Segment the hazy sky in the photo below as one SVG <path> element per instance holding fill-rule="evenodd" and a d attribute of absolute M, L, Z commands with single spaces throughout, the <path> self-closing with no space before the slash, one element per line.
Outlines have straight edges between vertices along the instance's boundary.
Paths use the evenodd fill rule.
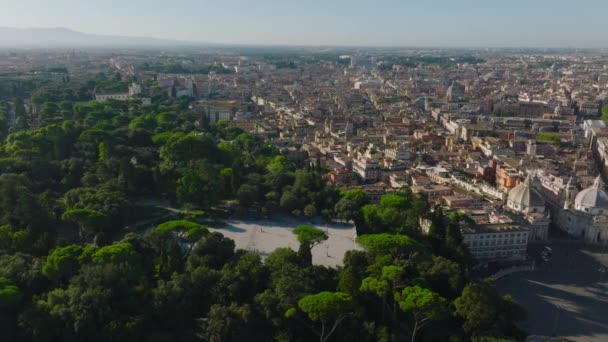
<path fill-rule="evenodd" d="M 23 27 L 65 27 L 89 33 L 142 36 L 197 41 L 256 44 L 323 45 L 477 46 L 545 46 L 608 47 L 608 0 L 415 0 L 183 0 L 0 0 L 0 26 Z"/>

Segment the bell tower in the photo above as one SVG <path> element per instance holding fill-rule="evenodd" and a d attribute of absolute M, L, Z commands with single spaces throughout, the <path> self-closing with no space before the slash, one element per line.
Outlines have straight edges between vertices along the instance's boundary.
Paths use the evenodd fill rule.
<path fill-rule="evenodd" d="M 576 182 L 575 176 L 571 176 L 568 181 L 567 185 L 566 186 L 564 200 L 564 209 L 567 210 L 571 207 L 575 197 L 577 193 Z"/>

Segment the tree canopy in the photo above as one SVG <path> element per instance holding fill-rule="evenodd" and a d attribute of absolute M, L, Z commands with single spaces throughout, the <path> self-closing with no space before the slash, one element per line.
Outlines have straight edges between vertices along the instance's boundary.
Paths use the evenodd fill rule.
<path fill-rule="evenodd" d="M 345 293 L 335 292 L 328 292 L 326 291 L 315 294 L 307 295 L 298 301 L 298 305 L 301 310 L 306 313 L 311 320 L 321 322 L 321 329 L 318 333 L 321 342 L 327 341 L 334 332 L 343 319 L 347 317 L 351 312 L 352 309 L 351 296 Z"/>
<path fill-rule="evenodd" d="M 525 318 L 525 312 L 512 298 L 499 295 L 494 285 L 468 278 L 472 260 L 460 234 L 461 226 L 472 223 L 459 213 L 446 214 L 441 207 L 431 208 L 425 193 L 414 194 L 407 186 L 372 203 L 363 189 L 354 187 L 339 189 L 327 184 L 321 156 L 302 159 L 303 153 L 292 153 L 299 145 L 284 147 L 283 140 L 268 139 L 262 134 L 247 133 L 229 121 L 211 122 L 192 105 L 193 98 L 174 98 L 172 93 L 160 89 L 153 78 L 138 80 L 118 74 L 75 74 L 59 65 L 62 80 L 58 82 L 47 80 L 2 88 L 18 99 L 0 100 L 0 328 L 3 340 L 20 342 L 77 341 L 193 341 L 201 339 L 223 341 L 308 341 L 313 340 L 356 341 L 401 340 L 466 341 L 473 337 L 522 339 L 524 333 L 513 323 Z M 327 231 L 306 224 L 292 230 L 299 244 L 298 251 L 281 247 L 265 255 L 257 254 L 254 247 L 244 250 L 214 227 L 230 219 L 257 219 L 277 215 L 312 222 L 336 220 L 355 223 L 358 244 L 364 248 L 346 252 L 342 267 L 328 267 L 312 263 L 312 249 L 329 239 Z M 317 54 L 309 57 L 258 52 L 263 59 L 300 68 L 317 60 L 336 67 L 345 62 L 336 54 Z M 123 91 L 133 80 L 144 84 L 152 103 L 143 105 L 141 99 L 92 101 L 95 90 Z M 194 61 L 169 53 L 160 64 L 147 66 L 152 70 L 165 65 L 179 65 L 196 72 Z M 443 63 L 444 60 L 395 60 L 391 63 Z M 422 234 L 420 221 L 432 221 L 429 235 Z M 245 98 L 242 110 L 252 111 L 256 106 Z M 223 89 L 208 95 L 214 98 L 232 93 Z M 9 114 L 14 109 L 16 122 L 9 123 Z M 246 80 L 235 74 L 235 85 Z"/>
<path fill-rule="evenodd" d="M 423 246 L 417 241 L 406 235 L 397 235 L 385 233 L 380 234 L 371 234 L 359 236 L 356 241 L 372 254 L 377 255 L 388 253 L 396 257 L 405 257 L 415 251 L 423 249 Z"/>
<path fill-rule="evenodd" d="M 161 224 L 156 227 L 155 232 L 159 234 L 165 235 L 171 233 L 176 233 L 178 237 L 188 242 L 195 242 L 208 232 L 208 229 L 204 226 L 200 224 L 194 222 L 183 220 L 177 220 L 173 221 L 169 221 Z"/>
<path fill-rule="evenodd" d="M 0 308 L 4 308 L 11 307 L 16 305 L 20 302 L 22 298 L 22 294 L 18 287 L 10 283 L 9 279 L 0 276 Z"/>
<path fill-rule="evenodd" d="M 307 225 L 298 225 L 293 231 L 297 238 L 297 239 L 300 244 L 299 254 L 308 264 L 312 263 L 312 254 L 311 252 L 313 247 L 328 239 L 329 237 L 326 232 L 320 229 Z"/>
<path fill-rule="evenodd" d="M 395 299 L 402 311 L 411 313 L 414 318 L 414 326 L 412 330 L 412 336 L 411 341 L 414 341 L 417 333 L 421 329 L 429 322 L 437 319 L 448 312 L 448 306 L 447 301 L 436 293 L 418 286 L 405 287 L 402 291 L 395 294 Z"/>
<path fill-rule="evenodd" d="M 48 255 L 45 263 L 42 269 L 43 274 L 51 279 L 68 279 L 73 275 L 77 273 L 80 267 L 80 258 L 83 252 L 83 248 L 78 245 L 70 245 L 63 247 L 59 247 L 55 249 Z"/>
<path fill-rule="evenodd" d="M 605 121 L 604 122 L 608 123 L 608 105 L 604 105 L 601 110 L 601 120 Z"/>
<path fill-rule="evenodd" d="M 328 235 L 322 230 L 308 225 L 300 225 L 294 229 L 293 233 L 296 235 L 299 242 L 308 246 L 311 248 L 315 245 L 324 241 L 328 239 Z"/>

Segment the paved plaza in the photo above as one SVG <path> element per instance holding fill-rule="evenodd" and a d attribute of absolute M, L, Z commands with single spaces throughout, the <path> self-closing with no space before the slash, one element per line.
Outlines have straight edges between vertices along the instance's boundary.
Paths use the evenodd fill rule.
<path fill-rule="evenodd" d="M 574 341 L 608 341 L 608 276 L 606 272 L 608 257 L 605 246 L 587 246 L 579 242 L 563 241 L 550 243 L 554 253 L 547 263 L 538 258 L 536 271 L 512 274 L 496 282 L 501 293 L 513 295 L 518 301 L 528 309 L 528 319 L 522 327 L 532 335 L 558 336 Z M 532 255 L 537 257 L 540 247 L 532 248 Z"/>

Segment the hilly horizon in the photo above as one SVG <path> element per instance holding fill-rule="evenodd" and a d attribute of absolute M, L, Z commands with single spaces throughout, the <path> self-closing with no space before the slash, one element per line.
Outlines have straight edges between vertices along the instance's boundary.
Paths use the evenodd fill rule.
<path fill-rule="evenodd" d="M 48 28 L 36 28 L 34 27 L 28 28 L 0 27 L 0 47 L 38 47 L 42 48 L 49 47 L 150 47 L 208 45 L 207 43 L 155 38 L 151 37 L 105 35 L 86 33 L 62 27 Z"/>

